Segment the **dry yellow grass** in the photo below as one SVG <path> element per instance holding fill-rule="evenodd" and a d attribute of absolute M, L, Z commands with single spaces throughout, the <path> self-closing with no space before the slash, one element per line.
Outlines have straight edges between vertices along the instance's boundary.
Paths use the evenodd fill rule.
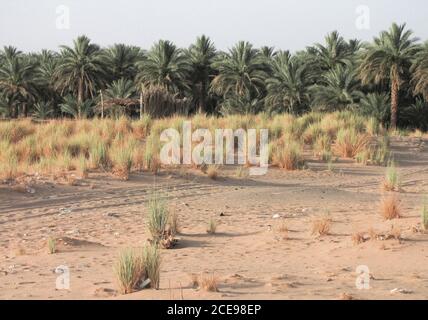
<path fill-rule="evenodd" d="M 214 133 L 215 129 L 227 128 L 238 129 L 269 129 L 271 163 L 287 170 L 295 170 L 301 168 L 304 162 L 303 151 L 303 138 L 308 142 L 318 142 L 313 151 L 323 157 L 330 154 L 331 143 L 336 140 L 336 145 L 350 145 L 352 150 L 343 153 L 353 153 L 363 145 L 364 135 L 361 131 L 361 123 L 365 124 L 367 120 L 356 116 L 351 117 L 347 112 L 337 112 L 329 114 L 314 113 L 298 117 L 287 115 L 279 115 L 271 117 L 265 114 L 242 116 L 235 115 L 222 118 L 199 115 L 189 118 L 179 116 L 153 120 L 146 116 L 136 122 L 121 116 L 118 120 L 108 119 L 74 120 L 53 120 L 36 124 L 30 120 L 6 121 L 0 123 L 0 180 L 12 181 L 24 175 L 36 174 L 49 177 L 74 171 L 79 178 L 84 179 L 88 178 L 88 172 L 107 171 L 125 180 L 133 170 L 141 171 L 146 170 L 155 174 L 161 170 L 160 151 L 161 144 L 159 140 L 162 129 L 174 128 L 181 132 L 183 121 L 188 120 L 192 121 L 192 129 L 205 128 Z M 207 175 L 214 180 L 220 174 L 217 166 L 207 167 Z M 242 169 L 236 172 L 238 177 L 246 177 L 246 172 Z M 347 132 L 338 133 L 341 128 L 346 128 Z"/>
<path fill-rule="evenodd" d="M 326 217 L 317 218 L 312 221 L 312 235 L 321 236 L 329 235 L 330 234 L 332 221 L 330 217 L 324 216 Z"/>
<path fill-rule="evenodd" d="M 201 283 L 200 287 L 204 290 L 210 292 L 218 292 L 218 278 L 214 273 L 212 274 L 203 274 L 201 277 Z"/>
<path fill-rule="evenodd" d="M 219 174 L 219 167 L 216 165 L 209 165 L 206 172 L 208 177 L 213 180 L 216 180 L 218 178 Z"/>
<path fill-rule="evenodd" d="M 401 217 L 401 213 L 400 204 L 398 197 L 396 194 L 388 194 L 390 195 L 383 196 L 380 206 L 380 213 L 382 217 L 386 220 L 390 220 L 394 219 L 399 218 Z"/>

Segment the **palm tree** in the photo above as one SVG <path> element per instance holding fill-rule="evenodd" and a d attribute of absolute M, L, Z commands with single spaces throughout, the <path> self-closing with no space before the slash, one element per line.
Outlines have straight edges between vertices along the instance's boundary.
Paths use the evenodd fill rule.
<path fill-rule="evenodd" d="M 311 104 L 315 108 L 326 109 L 330 111 L 343 109 L 356 103 L 362 95 L 360 88 L 360 83 L 357 78 L 355 69 L 350 66 L 337 65 L 335 68 L 325 73 L 321 78 L 318 84 L 314 85 L 311 89 L 313 99 Z"/>
<path fill-rule="evenodd" d="M 412 79 L 412 83 L 414 86 L 414 94 L 420 94 L 424 96 L 425 100 L 428 100 L 428 42 L 426 42 L 418 53 L 411 69 L 413 77 Z"/>
<path fill-rule="evenodd" d="M 73 96 L 72 95 L 68 95 L 64 97 L 64 101 L 60 106 L 62 112 L 66 114 L 71 115 L 73 118 L 78 119 L 86 118 L 92 114 L 93 108 L 93 103 L 92 99 L 88 99 L 82 102 L 81 102 Z"/>
<path fill-rule="evenodd" d="M 191 81 L 195 100 L 198 105 L 199 113 L 201 113 L 207 110 L 207 102 L 209 85 L 211 80 L 214 76 L 214 70 L 212 66 L 213 61 L 216 55 L 216 50 L 210 38 L 203 35 L 197 38 L 195 44 L 192 44 L 186 53 L 191 66 L 190 81 Z"/>
<path fill-rule="evenodd" d="M 102 57 L 105 64 L 108 68 L 110 76 L 112 80 L 117 80 L 121 78 L 125 78 L 133 80 L 137 72 L 137 68 L 136 63 L 142 60 L 143 54 L 142 50 L 138 47 L 134 46 L 130 46 L 123 44 L 116 44 L 103 51 Z"/>
<path fill-rule="evenodd" d="M 302 111 L 307 105 L 309 101 L 309 76 L 307 66 L 301 62 L 298 58 L 292 57 L 288 51 L 280 52 L 272 59 L 272 77 L 266 80 L 267 94 L 266 101 L 266 105 L 270 111 L 285 111 L 295 113 Z"/>
<path fill-rule="evenodd" d="M 45 119 L 52 115 L 53 111 L 52 105 L 48 102 L 41 101 L 43 102 L 39 102 L 34 105 L 34 110 L 32 115 L 36 118 L 39 119 Z"/>
<path fill-rule="evenodd" d="M 34 98 L 35 89 L 34 88 L 33 77 L 34 65 L 30 63 L 29 59 L 19 51 L 12 47 L 5 47 L 2 57 L 2 62 L 0 65 L 0 90 L 3 94 L 5 99 L 7 99 L 10 109 L 9 114 L 16 118 L 19 112 L 18 107 L 20 104 L 22 107 L 22 112 L 26 117 L 27 113 L 27 106 Z"/>
<path fill-rule="evenodd" d="M 138 104 L 138 100 L 135 99 L 136 92 L 135 83 L 129 79 L 121 78 L 118 80 L 114 81 L 109 85 L 105 91 L 105 99 L 104 103 L 107 105 L 110 110 L 110 114 L 114 115 L 116 118 L 124 114 L 127 107 Z"/>
<path fill-rule="evenodd" d="M 226 53 L 222 54 L 214 64 L 214 67 L 218 69 L 219 73 L 213 80 L 211 84 L 213 90 L 217 93 L 221 95 L 226 99 L 233 96 L 244 97 L 250 97 L 249 101 L 260 95 L 261 91 L 263 90 L 268 68 L 264 60 L 257 50 L 248 42 L 240 42 Z"/>
<path fill-rule="evenodd" d="M 190 65 L 182 51 L 176 47 L 172 42 L 162 40 L 154 45 L 139 64 L 139 71 L 137 75 L 137 82 L 147 87 L 155 85 L 163 87 L 167 90 L 174 93 L 178 93 L 188 89 L 188 85 L 186 81 L 187 76 L 190 72 Z"/>
<path fill-rule="evenodd" d="M 399 94 L 400 88 L 403 83 L 406 74 L 410 68 L 412 59 L 419 49 L 416 43 L 417 39 L 412 37 L 412 30 L 405 30 L 406 24 L 398 25 L 394 23 L 389 30 L 381 32 L 379 37 L 375 38 L 373 44 L 369 46 L 364 56 L 359 72 L 364 85 L 373 82 L 377 84 L 384 82 L 389 83 L 391 96 L 391 127 L 395 129 L 397 125 L 397 119 L 399 99 Z"/>
<path fill-rule="evenodd" d="M 74 42 L 74 47 L 62 46 L 60 61 L 55 73 L 56 88 L 60 89 L 62 94 L 69 92 L 73 93 L 77 98 L 77 102 L 82 105 L 84 101 L 89 98 L 93 98 L 98 87 L 102 86 L 106 77 L 106 67 L 103 61 L 100 48 L 98 45 L 91 43 L 90 39 L 85 36 L 79 36 Z"/>
<path fill-rule="evenodd" d="M 349 63 L 353 52 L 354 51 L 358 50 L 359 43 L 352 41 L 348 44 L 344 39 L 337 31 L 333 31 L 325 37 L 325 45 L 318 43 L 313 46 L 308 48 L 309 53 L 315 56 L 318 64 L 321 69 L 325 71 L 334 68 L 338 65 L 344 65 Z"/>
<path fill-rule="evenodd" d="M 375 93 L 370 93 L 362 97 L 359 103 L 359 107 L 358 112 L 365 116 L 373 117 L 381 123 L 386 123 L 390 117 L 389 98 L 387 94 L 383 93 L 373 92 Z"/>

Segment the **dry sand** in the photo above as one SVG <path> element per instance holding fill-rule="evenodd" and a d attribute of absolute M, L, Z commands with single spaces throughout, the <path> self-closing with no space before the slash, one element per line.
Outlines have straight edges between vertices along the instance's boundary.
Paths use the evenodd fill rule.
<path fill-rule="evenodd" d="M 416 139 L 393 140 L 393 148 L 402 180 L 402 190 L 399 194 L 404 218 L 384 222 L 379 213 L 379 203 L 382 196 L 381 184 L 386 168 L 359 165 L 345 159 L 334 164 L 333 172 L 328 171 L 326 164 L 309 160 L 307 169 L 288 173 L 272 167 L 266 176 L 237 179 L 233 167 L 223 168 L 220 179 L 213 181 L 196 169 L 163 171 L 157 178 L 148 173 L 131 175 L 130 181 L 120 181 L 106 174 L 91 174 L 89 179 L 80 182 L 78 186 L 68 186 L 40 180 L 32 186 L 34 193 L 4 185 L 0 186 L 0 299 L 7 299 L 245 299 L 336 299 L 350 297 L 358 299 L 428 299 L 428 234 L 414 231 L 420 223 L 422 199 L 428 192 L 428 152 L 418 147 L 421 143 Z M 169 250 L 162 250 L 162 264 L 160 290 L 145 289 L 126 296 L 117 294 L 113 266 L 120 248 L 141 245 L 149 238 L 145 223 L 147 194 L 155 184 L 167 195 L 170 207 L 178 214 L 181 226 L 178 246 Z M 356 245 L 352 241 L 352 233 L 373 229 L 385 233 L 392 225 L 401 229 L 403 240 L 372 240 Z M 219 293 L 193 289 L 191 285 L 191 273 L 214 272 L 219 281 Z M 330 235 L 319 237 L 310 234 L 313 219 L 327 214 L 333 221 Z M 54 271 L 58 265 L 67 265 L 70 271 L 70 290 L 55 290 L 55 282 L 58 275 Z M 356 268 L 360 265 L 367 265 L 370 271 L 370 290 L 356 289 Z M 50 236 L 60 237 L 57 254 L 47 254 L 46 239 Z M 217 235 L 206 234 L 207 223 L 212 216 L 218 222 Z M 288 235 L 278 230 L 284 222 L 289 229 Z"/>

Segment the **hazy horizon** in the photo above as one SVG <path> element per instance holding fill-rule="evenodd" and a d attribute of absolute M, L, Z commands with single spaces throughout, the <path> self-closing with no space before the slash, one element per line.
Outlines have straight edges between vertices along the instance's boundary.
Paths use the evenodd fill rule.
<path fill-rule="evenodd" d="M 246 40 L 258 47 L 264 45 L 273 46 L 278 49 L 296 51 L 318 42 L 322 42 L 327 33 L 336 30 L 347 39 L 356 38 L 365 41 L 370 40 L 382 30 L 388 29 L 393 22 L 404 23 L 415 32 L 415 36 L 428 41 L 428 33 L 425 13 L 428 6 L 426 2 L 421 0 L 413 0 L 411 6 L 405 3 L 391 3 L 386 0 L 379 0 L 374 3 L 365 3 L 360 0 L 341 1 L 337 0 L 316 1 L 312 0 L 267 0 L 263 1 L 189 0 L 178 1 L 170 0 L 149 0 L 141 1 L 123 0 L 119 2 L 108 0 L 102 1 L 66 0 L 62 1 L 52 0 L 31 1 L 27 0 L 16 0 L 1 4 L 3 8 L 0 14 L 0 46 L 13 45 L 26 52 L 47 49 L 57 50 L 60 45 L 72 45 L 72 40 L 83 33 L 100 46 L 107 46 L 117 43 L 133 44 L 148 49 L 156 41 L 163 39 L 169 40 L 181 47 L 188 47 L 198 35 L 205 34 L 211 38 L 218 49 L 226 50 L 240 40 Z M 365 6 L 369 9 L 370 29 L 358 29 L 355 21 L 359 16 L 356 10 L 360 6 Z M 70 29 L 57 29 L 57 22 L 59 15 L 56 11 L 61 4 L 69 9 Z"/>

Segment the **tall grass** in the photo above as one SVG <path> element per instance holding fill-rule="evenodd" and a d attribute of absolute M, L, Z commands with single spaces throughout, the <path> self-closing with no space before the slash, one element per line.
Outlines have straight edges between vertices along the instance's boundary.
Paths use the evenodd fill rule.
<path fill-rule="evenodd" d="M 120 253 L 114 269 L 118 282 L 120 291 L 122 294 L 126 294 L 131 293 L 135 290 L 139 288 L 139 286 L 146 276 L 144 265 L 144 260 L 142 254 L 134 249 L 124 249 Z"/>
<path fill-rule="evenodd" d="M 152 237 L 152 240 L 158 245 L 165 237 L 168 224 L 169 220 L 169 213 L 165 199 L 162 199 L 159 193 L 155 191 L 150 196 L 148 204 L 148 227 Z"/>

